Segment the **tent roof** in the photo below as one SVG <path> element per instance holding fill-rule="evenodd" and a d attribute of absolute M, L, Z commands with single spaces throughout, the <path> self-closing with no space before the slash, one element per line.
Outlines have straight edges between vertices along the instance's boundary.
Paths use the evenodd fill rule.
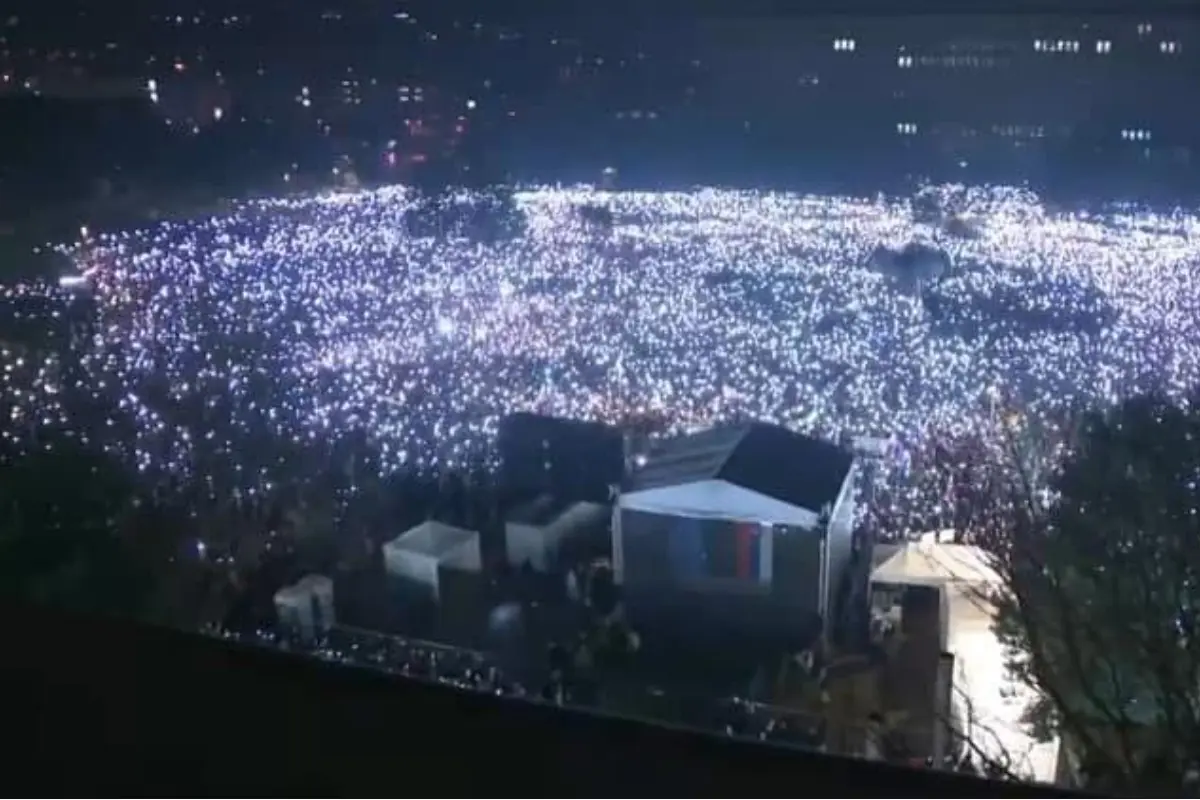
<path fill-rule="evenodd" d="M 333 582 L 331 578 L 317 574 L 308 574 L 293 584 L 282 587 L 274 594 L 274 602 L 278 604 L 289 604 L 310 602 L 310 598 L 314 595 L 330 595 L 333 591 Z"/>
<path fill-rule="evenodd" d="M 332 579 L 323 575 L 313 573 L 306 575 L 295 584 L 295 588 L 301 591 L 327 591 L 332 589 L 333 585 Z"/>
<path fill-rule="evenodd" d="M 872 582 L 893 584 L 946 585 L 953 584 L 978 586 L 999 584 L 1000 578 L 989 563 L 988 556 L 980 548 L 968 545 L 927 543 L 911 543 L 902 547 L 876 569 L 872 575 Z"/>
<path fill-rule="evenodd" d="M 506 520 L 508 522 L 523 524 L 539 527 L 550 524 L 556 520 L 571 507 L 573 503 L 561 500 L 547 494 L 542 494 L 525 504 L 518 507 L 508 514 Z"/>
<path fill-rule="evenodd" d="M 479 537 L 478 533 L 432 520 L 428 520 L 414 527 L 392 540 L 386 543 L 385 547 L 403 550 L 440 559 L 452 553 L 462 546 L 471 542 Z"/>
<path fill-rule="evenodd" d="M 627 493 L 713 480 L 720 480 L 815 513 L 836 503 L 853 463 L 852 454 L 833 444 L 766 423 L 751 423 L 710 429 L 666 442 L 652 453 L 645 466 L 632 475 L 624 489 Z"/>

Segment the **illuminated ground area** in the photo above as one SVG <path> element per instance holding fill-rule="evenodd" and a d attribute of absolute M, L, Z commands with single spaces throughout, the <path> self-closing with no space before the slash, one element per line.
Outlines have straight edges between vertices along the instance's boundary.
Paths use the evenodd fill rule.
<path fill-rule="evenodd" d="M 1200 221 L 1187 215 L 1091 218 L 1048 215 L 1033 197 L 1008 189 L 980 189 L 970 193 L 971 211 L 985 220 L 981 238 L 944 240 L 956 266 L 923 303 L 866 264 L 873 247 L 918 236 L 907 204 L 756 192 L 610 193 L 545 189 L 517 195 L 530 223 L 522 239 L 497 245 L 409 238 L 400 224 L 408 199 L 398 190 L 252 204 L 226 215 L 105 237 L 77 254 L 96 274 L 100 323 L 84 370 L 136 419 L 136 456 L 143 465 L 167 463 L 186 469 L 202 456 L 238 458 L 249 438 L 332 439 L 351 431 L 363 432 L 383 450 L 383 467 L 455 465 L 480 452 L 503 414 L 520 409 L 613 420 L 635 409 L 658 410 L 680 429 L 748 415 L 822 433 L 962 433 L 985 418 L 989 390 L 1023 398 L 1038 415 L 1074 402 L 1160 387 L 1175 392 L 1200 378 L 1200 342 L 1188 334 L 1200 318 L 1197 271 Z M 608 203 L 617 215 L 609 235 L 580 225 L 577 203 Z M 26 385 L 24 418 L 56 416 L 53 394 Z"/>
<path fill-rule="evenodd" d="M 964 731 L 980 754 L 1020 776 L 1050 782 L 1055 779 L 1059 743 L 1057 739 L 1043 743 L 1032 738 L 1021 719 L 1035 698 L 1035 694 L 1008 674 L 1005 650 L 992 630 L 992 616 L 982 611 L 979 602 L 961 598 L 950 606 L 949 648 L 956 656 L 955 692 L 966 727 Z"/>

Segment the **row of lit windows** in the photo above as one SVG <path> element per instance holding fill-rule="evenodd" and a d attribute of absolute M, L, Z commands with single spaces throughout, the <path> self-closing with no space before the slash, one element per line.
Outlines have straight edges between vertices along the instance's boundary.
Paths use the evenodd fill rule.
<path fill-rule="evenodd" d="M 1042 138 L 1046 135 L 1044 126 L 1006 125 L 1008 126 L 992 126 L 992 134 L 1009 138 Z M 1152 140 L 1152 135 L 1150 131 L 1143 129 L 1123 129 L 1120 133 L 1121 140 L 1130 141 L 1147 142 Z M 904 122 L 896 124 L 896 131 L 898 135 L 912 136 L 918 134 L 919 128 L 917 124 L 909 122 Z"/>
<path fill-rule="evenodd" d="M 961 55 L 939 56 L 922 56 L 915 60 L 911 55 L 900 55 L 897 59 L 897 66 L 901 68 L 911 68 L 916 64 L 923 66 L 954 67 L 994 67 L 998 64 L 1005 63 L 1003 59 L 997 59 L 991 56 Z"/>
<path fill-rule="evenodd" d="M 1065 52 L 1076 53 L 1080 51 L 1080 42 L 1076 40 L 1035 40 L 1034 45 L 1034 50 L 1040 52 Z"/>
<path fill-rule="evenodd" d="M 1035 51 L 1051 53 L 1078 53 L 1081 49 L 1081 43 L 1076 40 L 1035 40 L 1033 46 Z M 972 56 L 936 58 L 924 57 L 918 62 L 924 65 L 936 63 L 946 66 L 987 66 L 995 63 L 990 59 L 985 60 Z M 1163 41 L 1159 43 L 1159 51 L 1166 54 L 1175 54 L 1180 52 L 1180 43 L 1176 41 Z M 1107 54 L 1112 52 L 1113 44 L 1111 40 L 1098 40 L 1094 43 L 1096 54 Z M 902 54 L 897 57 L 897 66 L 901 68 L 912 68 L 915 62 L 912 55 Z M 835 40 L 835 50 L 854 50 L 854 40 Z"/>
<path fill-rule="evenodd" d="M 1040 52 L 1063 53 L 1063 52 L 1076 53 L 1080 52 L 1080 42 L 1076 40 L 1034 40 L 1034 50 Z M 1176 41 L 1160 41 L 1159 46 L 1160 53 L 1173 54 L 1180 52 L 1180 44 Z M 1112 40 L 1096 40 L 1095 45 L 1095 52 L 1099 54 L 1112 53 Z"/>
<path fill-rule="evenodd" d="M 1045 130 L 1043 126 L 1032 126 L 1011 125 L 1007 126 L 993 126 L 992 133 L 1003 137 L 1014 138 L 1020 137 L 1027 138 L 1041 138 L 1045 136 Z M 917 123 L 897 123 L 896 128 L 897 134 L 910 136 L 915 135 L 920 131 Z M 969 136 L 974 136 L 976 131 L 968 130 L 963 132 Z"/>
<path fill-rule="evenodd" d="M 852 52 L 856 50 L 856 40 L 851 38 L 844 38 L 842 39 L 835 39 L 833 42 L 833 48 L 835 51 Z"/>
<path fill-rule="evenodd" d="M 1045 135 L 1045 130 L 1043 126 L 1008 125 L 1006 126 L 993 126 L 992 132 L 997 135 L 1008 138 L 1043 138 Z"/>

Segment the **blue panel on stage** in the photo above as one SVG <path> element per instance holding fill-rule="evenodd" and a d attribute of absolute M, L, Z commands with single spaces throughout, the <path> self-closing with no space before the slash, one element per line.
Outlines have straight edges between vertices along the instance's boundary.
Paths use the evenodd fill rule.
<path fill-rule="evenodd" d="M 688 517 L 675 517 L 672 522 L 669 537 L 671 552 L 672 571 L 677 579 L 686 582 L 700 581 L 706 576 L 707 568 L 705 555 L 703 521 Z"/>

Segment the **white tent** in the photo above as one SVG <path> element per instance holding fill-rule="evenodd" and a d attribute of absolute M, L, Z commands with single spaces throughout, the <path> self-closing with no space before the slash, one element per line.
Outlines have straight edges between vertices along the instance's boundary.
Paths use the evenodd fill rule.
<path fill-rule="evenodd" d="M 388 573 L 423 587 L 436 599 L 440 599 L 440 572 L 443 568 L 476 573 L 482 571 L 482 559 L 479 533 L 434 521 L 427 521 L 407 531 L 383 546 L 385 566 Z"/>
<path fill-rule="evenodd" d="M 302 630 L 306 627 L 306 615 L 310 617 L 311 611 L 305 609 L 305 599 L 291 584 L 278 590 L 274 596 L 274 602 L 277 618 L 280 628 L 291 631 Z M 311 628 L 311 624 L 307 626 Z"/>
<path fill-rule="evenodd" d="M 830 443 L 804 436 L 784 428 L 758 423 L 704 430 L 661 444 L 645 465 L 632 474 L 619 500 L 622 510 L 707 519 L 730 519 L 807 529 L 815 528 L 823 510 L 838 518 L 838 511 L 853 505 L 849 487 L 853 462 L 851 454 Z"/>
<path fill-rule="evenodd" d="M 1012 759 L 1014 771 L 1048 782 L 1054 778 L 1056 744 L 1042 746 L 1028 736 L 1020 718 L 1033 698 L 1029 691 L 1018 685 L 1008 673 L 1005 651 L 993 630 L 994 611 L 988 595 L 1003 584 L 985 552 L 974 546 L 944 543 L 944 532 L 933 532 L 899 548 L 872 573 L 873 584 L 929 587 L 941 590 L 947 617 L 943 622 L 946 648 L 955 655 L 954 694 L 969 707 L 972 744 L 996 759 Z"/>
<path fill-rule="evenodd" d="M 607 515 L 607 508 L 601 504 L 584 502 L 574 503 L 564 506 L 556 505 L 547 498 L 540 498 L 528 507 L 515 514 L 505 524 L 506 557 L 509 564 L 515 567 L 520 567 L 527 563 L 538 571 L 548 571 L 554 565 L 563 542 L 573 535 L 604 519 Z"/>
<path fill-rule="evenodd" d="M 972 587 L 983 589 L 1001 584 L 999 576 L 991 566 L 985 552 L 974 546 L 923 541 L 906 544 L 875 569 L 871 579 L 875 583 L 942 587 L 951 586 Z"/>
<path fill-rule="evenodd" d="M 725 594 L 733 587 L 771 587 L 777 579 L 791 587 L 785 593 L 766 593 L 753 611 L 745 605 L 746 629 L 752 620 L 782 619 L 797 620 L 809 614 L 830 621 L 829 604 L 852 555 L 856 460 L 848 449 L 774 425 L 753 422 L 698 431 L 659 443 L 646 462 L 627 477 L 613 516 L 612 547 L 615 578 L 627 589 L 627 610 L 641 602 L 648 608 L 664 605 L 664 593 L 688 590 L 691 603 L 700 584 L 709 595 Z M 746 529 L 755 529 L 755 549 L 736 568 L 738 577 L 730 584 L 731 559 L 710 551 L 711 543 L 726 535 L 731 543 Z M 723 532 L 712 536 L 695 533 L 698 525 L 716 522 Z M 663 548 L 669 553 L 667 569 L 661 565 Z M 681 596 L 671 603 L 682 608 L 687 604 Z"/>
<path fill-rule="evenodd" d="M 328 631 L 335 623 L 333 580 L 327 577 L 313 574 L 306 576 L 296 583 L 282 588 L 273 597 L 280 625 L 286 629 L 297 631 L 308 637 Z"/>

